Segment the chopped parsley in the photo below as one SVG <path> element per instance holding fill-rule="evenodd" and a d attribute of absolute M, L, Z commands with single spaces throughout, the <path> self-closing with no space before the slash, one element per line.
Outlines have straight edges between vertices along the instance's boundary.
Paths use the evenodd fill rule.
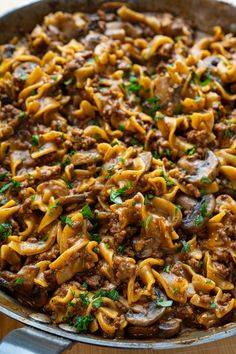
<path fill-rule="evenodd" d="M 97 309 L 103 305 L 104 303 L 102 299 L 101 298 L 98 298 L 94 299 L 94 300 L 92 304 L 95 309 Z"/>
<path fill-rule="evenodd" d="M 113 141 L 113 143 L 112 141 L 110 145 L 113 147 L 116 145 L 120 145 L 119 144 L 117 141 Z"/>
<path fill-rule="evenodd" d="M 48 208 L 50 210 L 58 208 L 60 206 L 60 202 L 58 201 L 54 202 L 56 203 L 50 205 Z"/>
<path fill-rule="evenodd" d="M 113 164 L 111 165 L 107 168 L 107 171 L 108 173 L 110 179 L 111 177 L 112 176 L 115 165 Z"/>
<path fill-rule="evenodd" d="M 87 282 L 83 282 L 81 286 L 83 288 L 87 289 L 88 287 L 88 286 Z"/>
<path fill-rule="evenodd" d="M 61 164 L 63 168 L 64 166 L 64 168 L 70 164 L 71 162 L 69 157 L 66 157 L 62 162 Z"/>
<path fill-rule="evenodd" d="M 68 216 L 64 215 L 63 214 L 60 218 L 62 222 L 64 225 L 68 225 L 68 226 L 72 227 L 74 224 L 73 220 Z"/>
<path fill-rule="evenodd" d="M 143 145 L 139 140 L 135 138 L 131 138 L 130 143 L 130 144 L 136 146 L 134 145 L 139 146 L 143 146 Z"/>
<path fill-rule="evenodd" d="M 150 193 L 149 193 L 145 195 L 144 200 L 144 205 L 146 205 L 150 204 L 150 200 L 154 198 L 156 196 L 154 194 Z"/>
<path fill-rule="evenodd" d="M 99 289 L 93 297 L 93 299 L 95 299 L 99 297 L 105 297 L 109 298 L 113 300 L 118 300 L 119 296 L 119 294 L 117 290 L 115 289 L 110 290 L 106 290 L 102 288 L 100 289 Z"/>
<path fill-rule="evenodd" d="M 8 183 L 3 185 L 0 189 L 0 194 L 4 193 L 6 191 L 12 186 L 12 182 L 10 182 Z"/>
<path fill-rule="evenodd" d="M 89 205 L 87 203 L 81 210 L 81 212 L 84 218 L 89 218 L 90 220 L 93 216 L 92 211 Z"/>
<path fill-rule="evenodd" d="M 131 92 L 135 94 L 136 95 L 138 95 L 140 90 L 141 90 L 142 86 L 140 85 L 139 85 L 138 81 L 139 81 L 137 77 L 133 76 L 132 75 L 129 79 L 129 84 L 124 84 L 124 87 L 127 93 L 127 94 Z"/>
<path fill-rule="evenodd" d="M 145 223 L 145 230 L 148 231 L 149 229 L 150 223 L 152 219 L 152 217 L 153 216 L 149 215 L 146 220 Z"/>
<path fill-rule="evenodd" d="M 15 180 L 12 180 L 12 181 L 8 183 L 3 185 L 0 189 L 0 194 L 2 194 L 6 191 L 11 187 L 15 190 L 18 190 L 16 189 L 20 188 L 21 184 L 22 183 Z"/>
<path fill-rule="evenodd" d="M 34 202 L 35 202 L 36 198 L 36 195 L 35 194 L 31 196 L 31 201 Z"/>
<path fill-rule="evenodd" d="M 18 278 L 16 278 L 15 283 L 15 285 L 22 285 L 24 282 L 24 278 L 20 277 Z"/>
<path fill-rule="evenodd" d="M 152 151 L 152 156 L 156 159 L 161 159 L 161 155 L 156 151 Z"/>
<path fill-rule="evenodd" d="M 73 182 L 69 181 L 65 181 L 68 188 L 69 189 L 73 189 Z"/>
<path fill-rule="evenodd" d="M 23 120 L 24 119 L 25 119 L 27 115 L 26 116 L 26 112 L 23 112 L 23 111 L 19 113 L 19 118 Z"/>
<path fill-rule="evenodd" d="M 213 309 L 217 308 L 216 307 L 216 304 L 214 300 L 211 300 L 210 304 L 210 308 Z"/>
<path fill-rule="evenodd" d="M 33 146 L 37 146 L 39 143 L 39 136 L 37 135 L 32 135 L 31 142 L 31 143 Z"/>
<path fill-rule="evenodd" d="M 119 254 L 124 254 L 124 253 L 126 246 L 125 244 L 122 244 L 118 246 L 117 251 Z"/>
<path fill-rule="evenodd" d="M 125 131 L 125 125 L 122 123 L 121 122 L 118 126 L 118 129 L 121 131 Z"/>
<path fill-rule="evenodd" d="M 124 163 L 126 161 L 125 158 L 121 157 L 117 159 L 119 160 L 117 161 Z"/>
<path fill-rule="evenodd" d="M 68 86 L 72 84 L 73 82 L 74 84 L 74 78 L 70 78 L 68 79 L 63 82 L 65 86 Z"/>
<path fill-rule="evenodd" d="M 224 135 L 229 138 L 233 137 L 234 135 L 234 133 L 229 129 L 228 129 L 224 131 Z"/>
<path fill-rule="evenodd" d="M 166 150 L 165 148 L 165 152 L 166 156 L 170 157 L 171 155 L 171 151 L 168 147 Z"/>
<path fill-rule="evenodd" d="M 118 190 L 112 190 L 110 194 L 110 200 L 116 204 L 122 204 L 123 202 L 121 198 L 121 196 L 123 196 L 127 190 L 131 187 L 131 183 L 130 180 L 127 184 L 127 185 L 117 189 Z"/>
<path fill-rule="evenodd" d="M 156 300 L 156 305 L 159 307 L 168 307 L 172 306 L 173 302 L 172 300 L 164 300 L 163 296 L 162 298 L 161 296 L 160 298 Z"/>
<path fill-rule="evenodd" d="M 69 155 L 72 156 L 75 154 L 76 154 L 76 150 L 73 150 L 73 149 L 69 151 Z"/>
<path fill-rule="evenodd" d="M 75 303 L 71 301 L 69 301 L 67 305 L 69 307 L 75 307 Z"/>
<path fill-rule="evenodd" d="M 180 102 L 176 107 L 174 113 L 176 114 L 174 115 L 179 115 L 181 113 L 182 107 Z"/>
<path fill-rule="evenodd" d="M 1 241 L 5 239 L 10 235 L 11 235 L 12 231 L 12 227 L 10 223 L 4 223 L 0 224 L 0 239 Z"/>
<path fill-rule="evenodd" d="M 21 186 L 21 182 L 14 180 L 12 180 L 11 184 L 12 182 L 12 188 L 15 190 L 19 189 Z"/>
<path fill-rule="evenodd" d="M 156 112 L 160 107 L 160 97 L 158 96 L 153 96 L 145 101 L 142 106 L 145 113 L 154 118 L 156 114 Z"/>
<path fill-rule="evenodd" d="M 177 294 L 178 293 L 180 289 L 178 287 L 174 287 L 176 288 L 172 288 L 174 289 L 172 290 L 174 294 Z"/>
<path fill-rule="evenodd" d="M 0 181 L 4 180 L 7 174 L 7 172 L 3 172 L 5 173 L 0 174 Z"/>
<path fill-rule="evenodd" d="M 80 297 L 82 305 L 84 306 L 88 306 L 90 303 L 90 301 L 88 297 L 87 298 L 88 292 L 83 292 L 85 293 L 80 293 L 79 297 Z"/>
<path fill-rule="evenodd" d="M 204 87 L 205 86 L 206 86 L 210 83 L 212 82 L 212 78 L 210 73 L 208 71 L 205 75 L 206 79 L 205 80 L 200 82 L 200 86 Z"/>
<path fill-rule="evenodd" d="M 171 267 L 172 266 L 168 265 L 164 267 L 163 271 L 167 273 L 170 273 Z"/>
<path fill-rule="evenodd" d="M 56 81 L 58 80 L 58 75 L 53 75 L 52 78 L 55 82 Z"/>
<path fill-rule="evenodd" d="M 37 94 L 37 90 L 35 89 L 33 89 L 30 94 L 32 96 L 36 95 Z"/>
<path fill-rule="evenodd" d="M 196 147 L 193 147 L 193 148 L 186 150 L 186 155 L 191 156 L 196 152 Z"/>
<path fill-rule="evenodd" d="M 204 219 L 202 215 L 197 215 L 194 220 L 194 224 L 197 225 L 201 225 L 204 221 Z"/>
<path fill-rule="evenodd" d="M 73 321 L 73 325 L 78 331 L 79 332 L 87 332 L 89 326 L 93 320 L 95 318 L 92 315 L 82 316 L 79 315 L 75 317 Z"/>
<path fill-rule="evenodd" d="M 211 178 L 207 177 L 208 176 L 204 176 L 201 178 L 201 182 L 205 184 L 209 184 L 213 182 L 212 181 Z"/>
<path fill-rule="evenodd" d="M 164 172 L 162 172 L 160 176 L 164 178 L 165 182 L 167 187 L 170 187 L 176 185 L 176 183 L 175 182 L 170 180 L 169 177 L 164 174 Z"/>
<path fill-rule="evenodd" d="M 194 224 L 197 225 L 199 225 L 203 223 L 204 221 L 204 217 L 209 216 L 211 215 L 208 215 L 208 203 L 205 201 L 203 201 L 200 206 L 199 211 L 199 215 L 196 216 L 194 220 Z"/>
<path fill-rule="evenodd" d="M 99 234 L 97 233 L 90 232 L 90 239 L 99 243 L 101 242 L 101 238 Z"/>
<path fill-rule="evenodd" d="M 182 242 L 182 244 L 184 253 L 187 254 L 189 252 L 190 248 L 189 244 L 187 244 L 189 243 L 185 241 L 185 240 L 180 242 Z"/>

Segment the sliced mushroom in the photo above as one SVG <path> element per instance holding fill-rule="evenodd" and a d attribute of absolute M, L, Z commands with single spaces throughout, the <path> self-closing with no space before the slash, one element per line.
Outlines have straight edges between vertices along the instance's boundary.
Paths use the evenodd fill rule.
<path fill-rule="evenodd" d="M 102 156 L 94 149 L 90 149 L 92 150 L 84 151 L 80 151 L 76 153 L 71 157 L 71 161 L 75 166 L 84 164 L 88 164 L 93 162 L 96 161 L 100 161 L 102 160 Z"/>
<path fill-rule="evenodd" d="M 39 286 L 34 284 L 34 280 L 39 271 L 39 268 L 33 265 L 29 265 L 27 266 L 23 266 L 19 272 L 15 274 L 9 271 L 4 271 L 0 272 L 0 286 L 6 289 L 10 292 L 21 301 L 33 307 L 40 308 L 44 306 L 48 302 L 48 298 L 47 291 L 43 288 Z M 23 282 L 19 284 L 17 283 L 17 279 L 22 279 Z"/>
<path fill-rule="evenodd" d="M 140 338 L 138 339 L 144 338 L 148 338 L 157 337 L 158 335 L 159 329 L 157 325 L 153 325 L 153 326 L 144 327 L 134 326 L 128 326 L 127 329 L 127 333 L 129 337 L 134 338 Z"/>
<path fill-rule="evenodd" d="M 150 169 L 152 161 L 152 156 L 151 152 L 143 151 L 145 152 L 141 152 L 139 155 L 139 156 L 143 161 L 145 164 L 145 171 L 148 171 Z"/>
<path fill-rule="evenodd" d="M 143 312 L 136 313 L 129 311 L 126 315 L 126 320 L 131 324 L 135 326 L 142 327 L 146 327 L 151 325 L 161 318 L 164 314 L 166 310 L 166 308 L 162 307 L 158 307 L 155 301 L 153 301 L 149 303 L 148 307 L 143 309 L 145 311 Z M 164 301 L 165 299 L 166 301 L 166 297 L 160 290 L 156 290 L 156 293 L 159 298 L 162 297 Z"/>
<path fill-rule="evenodd" d="M 170 338 L 175 336 L 180 332 L 182 320 L 177 318 L 174 318 L 174 319 L 163 321 L 162 321 L 158 324 L 159 332 L 159 337 L 164 338 Z"/>
<path fill-rule="evenodd" d="M 207 154 L 207 156 L 205 160 L 195 159 L 195 160 L 190 156 L 183 156 L 178 162 L 178 167 L 179 167 L 184 170 L 189 174 L 186 178 L 187 181 L 196 185 L 199 186 L 205 185 L 206 178 L 210 181 L 212 181 L 216 176 L 218 172 L 219 165 L 219 161 L 215 154 L 211 151 L 209 150 Z"/>
<path fill-rule="evenodd" d="M 188 211 L 192 210 L 192 208 L 196 205 L 197 201 L 197 200 L 184 194 L 181 194 L 177 197 L 176 202 L 177 204 L 181 206 L 184 210 Z"/>
<path fill-rule="evenodd" d="M 182 221 L 182 228 L 187 232 L 191 234 L 202 230 L 205 226 L 209 218 L 213 212 L 215 208 L 215 199 L 214 195 L 210 194 L 202 197 L 200 201 L 196 203 L 192 210 Z"/>

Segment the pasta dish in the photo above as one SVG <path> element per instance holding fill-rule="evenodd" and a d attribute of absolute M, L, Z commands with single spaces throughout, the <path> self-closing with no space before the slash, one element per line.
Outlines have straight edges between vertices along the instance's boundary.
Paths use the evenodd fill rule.
<path fill-rule="evenodd" d="M 104 4 L 95 14 L 57 12 L 49 15 L 28 34 L 0 47 L 0 286 L 20 301 L 49 315 L 53 323 L 69 325 L 80 333 L 90 333 L 112 338 L 118 337 L 143 338 L 170 338 L 179 334 L 184 327 L 206 329 L 234 321 L 236 302 L 235 279 L 236 244 L 236 36 L 224 33 L 220 27 L 215 27 L 209 35 L 195 30 L 187 21 L 167 13 L 139 13 L 119 3 Z"/>

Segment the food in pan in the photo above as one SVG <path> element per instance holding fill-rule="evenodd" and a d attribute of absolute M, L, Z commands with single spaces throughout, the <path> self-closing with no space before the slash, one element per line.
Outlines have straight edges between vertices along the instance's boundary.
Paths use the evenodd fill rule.
<path fill-rule="evenodd" d="M 232 321 L 236 304 L 235 284 L 236 242 L 236 38 L 231 34 L 225 34 L 220 27 L 215 27 L 211 35 L 198 32 L 185 21 L 168 14 L 145 14 L 136 12 L 125 6 L 110 5 L 102 8 L 95 14 L 56 12 L 45 17 L 42 25 L 37 25 L 31 33 L 0 47 L 0 97 L 1 101 L 0 118 L 0 246 L 0 285 L 22 301 L 49 314 L 55 324 L 68 323 L 82 333 L 86 332 L 111 337 L 128 337 L 137 338 L 160 337 L 168 338 L 178 335 L 185 326 L 206 329 Z"/>

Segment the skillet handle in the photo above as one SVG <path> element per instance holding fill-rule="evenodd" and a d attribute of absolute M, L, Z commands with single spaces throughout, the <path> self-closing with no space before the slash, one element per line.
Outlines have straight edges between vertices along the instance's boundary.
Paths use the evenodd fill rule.
<path fill-rule="evenodd" d="M 3 354 L 58 354 L 69 348 L 74 343 L 70 340 L 57 336 L 51 334 L 31 327 L 24 327 L 12 331 L 8 335 L 4 337 L 0 345 L 0 353 Z"/>

